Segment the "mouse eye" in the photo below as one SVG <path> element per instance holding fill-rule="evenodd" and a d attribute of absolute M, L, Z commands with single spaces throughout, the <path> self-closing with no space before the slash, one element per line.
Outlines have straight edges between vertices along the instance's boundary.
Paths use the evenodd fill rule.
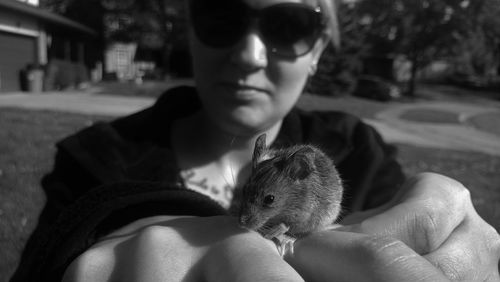
<path fill-rule="evenodd" d="M 274 201 L 275 197 L 272 195 L 266 195 L 264 198 L 263 204 L 266 206 L 270 206 Z"/>

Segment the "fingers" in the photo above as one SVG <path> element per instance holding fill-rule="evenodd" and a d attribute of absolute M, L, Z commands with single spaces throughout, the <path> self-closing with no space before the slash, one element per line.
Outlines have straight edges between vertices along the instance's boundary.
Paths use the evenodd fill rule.
<path fill-rule="evenodd" d="M 424 257 L 453 281 L 500 281 L 498 271 L 498 263 L 500 255 L 500 238 L 497 232 L 479 216 L 473 207 L 469 191 L 461 184 L 447 177 L 429 173 L 420 175 L 408 182 L 404 190 L 390 207 L 379 214 L 366 218 L 358 224 L 344 227 L 338 230 L 350 231 L 381 236 L 387 236 L 398 239 Z"/>
<path fill-rule="evenodd" d="M 140 220 L 109 235 L 91 248 L 74 261 L 65 273 L 64 281 L 191 281 L 303 281 L 296 271 L 280 257 L 274 243 L 265 239 L 256 232 L 249 232 L 239 227 L 236 218 L 220 216 L 221 217 L 154 217 Z"/>
<path fill-rule="evenodd" d="M 296 241 L 293 253 L 286 254 L 285 258 L 301 275 L 307 281 L 415 281 L 448 281 L 439 270 L 400 241 L 384 236 L 373 236 L 355 233 L 332 231 L 323 231 L 300 239 Z"/>
<path fill-rule="evenodd" d="M 500 281 L 498 266 L 498 262 L 500 258 L 500 237 L 496 230 L 485 222 L 478 214 L 474 212 L 467 216 L 462 224 L 458 226 L 446 241 L 442 245 L 439 249 L 425 256 L 426 260 L 427 259 L 443 271 L 445 275 L 455 281 Z"/>
<path fill-rule="evenodd" d="M 117 281 L 117 274 L 114 269 L 121 264 L 121 260 L 116 256 L 118 255 L 116 251 L 123 242 L 127 239 L 122 237 L 108 240 L 104 243 L 98 243 L 82 254 L 73 261 L 66 270 L 61 281 L 66 282 L 93 281 L 97 282 L 112 281 Z"/>
<path fill-rule="evenodd" d="M 408 181 L 397 201 L 392 207 L 377 215 L 370 217 L 355 225 L 345 227 L 344 230 L 363 233 L 393 237 L 400 240 L 420 254 L 425 254 L 436 250 L 463 221 L 468 211 L 467 203 L 471 203 L 469 191 L 459 183 L 449 178 L 435 174 L 425 173 L 418 176 Z"/>
<path fill-rule="evenodd" d="M 273 242 L 265 239 L 256 232 L 250 232 L 230 237 L 222 241 L 211 249 L 204 258 L 201 264 L 203 267 L 203 281 L 213 281 L 222 282 L 239 281 L 243 282 L 264 281 L 304 281 L 296 271 L 280 257 Z"/>

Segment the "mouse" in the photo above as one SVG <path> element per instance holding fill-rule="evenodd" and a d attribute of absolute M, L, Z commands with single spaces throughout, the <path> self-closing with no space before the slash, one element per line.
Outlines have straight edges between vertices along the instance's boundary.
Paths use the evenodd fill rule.
<path fill-rule="evenodd" d="M 242 188 L 238 216 L 240 226 L 259 232 L 263 236 L 268 239 L 277 239 L 281 245 L 286 238 L 295 239 L 308 235 L 312 232 L 326 229 L 334 224 L 341 211 L 341 205 L 343 190 L 342 180 L 331 158 L 326 155 L 322 150 L 313 145 L 296 145 L 279 149 L 266 148 L 266 135 L 262 134 L 256 139 L 251 165 L 251 173 L 249 179 Z"/>

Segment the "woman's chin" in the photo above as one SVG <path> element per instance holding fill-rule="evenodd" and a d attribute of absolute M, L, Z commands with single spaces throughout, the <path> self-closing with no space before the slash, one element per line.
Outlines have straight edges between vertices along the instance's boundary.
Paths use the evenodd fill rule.
<path fill-rule="evenodd" d="M 236 116 L 230 119 L 226 119 L 223 123 L 224 129 L 234 135 L 239 136 L 252 136 L 257 133 L 264 131 L 268 127 L 264 119 L 259 118 L 255 118 L 255 116 Z"/>
<path fill-rule="evenodd" d="M 243 137 L 245 136 L 252 137 L 256 134 L 260 133 L 274 126 L 279 120 L 274 114 L 270 114 L 270 112 L 265 110 L 261 107 L 254 107 L 246 105 L 232 108 L 233 109 L 226 109 L 220 108 L 217 110 L 207 112 L 208 117 L 214 125 L 230 135 Z"/>

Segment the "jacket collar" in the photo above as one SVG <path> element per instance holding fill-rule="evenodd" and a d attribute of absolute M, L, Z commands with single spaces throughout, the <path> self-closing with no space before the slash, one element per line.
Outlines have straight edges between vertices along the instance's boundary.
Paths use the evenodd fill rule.
<path fill-rule="evenodd" d="M 202 105 L 194 87 L 188 86 L 180 86 L 168 90 L 159 97 L 152 109 L 152 121 L 156 132 L 154 133 L 158 142 L 164 146 L 171 148 L 170 134 L 172 125 L 175 120 L 192 115 L 201 109 Z"/>

